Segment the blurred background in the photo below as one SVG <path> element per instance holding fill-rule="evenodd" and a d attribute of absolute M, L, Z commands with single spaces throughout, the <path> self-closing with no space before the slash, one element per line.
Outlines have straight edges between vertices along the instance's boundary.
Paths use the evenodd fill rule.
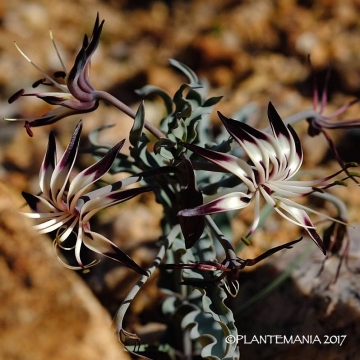
<path fill-rule="evenodd" d="M 84 34 L 90 35 L 98 11 L 105 23 L 99 47 L 93 57 L 90 79 L 96 89 L 107 91 L 135 109 L 142 100 L 134 91 L 147 84 L 157 85 L 173 94 L 186 79 L 169 66 L 168 59 L 173 58 L 186 64 L 209 81 L 212 96 L 225 96 L 216 109 L 228 116 L 247 104 L 254 103 L 259 106 L 254 122 L 260 127 L 267 125 L 266 108 L 271 100 L 281 116 L 285 117 L 312 107 L 314 77 L 308 62 L 309 54 L 321 89 L 330 65 L 332 71 L 328 87 L 328 105 L 324 113 L 330 113 L 360 94 L 360 0 L 256 0 L 177 0 L 149 1 L 115 0 L 61 0 L 3 0 L 0 4 L 0 118 L 30 118 L 40 116 L 52 108 L 34 97 L 24 97 L 9 105 L 8 98 L 22 88 L 31 93 L 31 85 L 42 76 L 15 48 L 14 41 L 31 60 L 49 75 L 62 68 L 48 34 L 51 29 L 65 65 L 69 70 L 81 45 Z M 65 147 L 80 117 L 75 116 L 46 127 L 34 128 L 34 138 L 29 138 L 21 122 L 0 122 L 0 223 L 0 277 L 3 284 L 0 288 L 0 359 L 116 359 L 125 358 L 110 329 L 111 319 L 121 301 L 137 279 L 137 275 L 105 259 L 87 275 L 73 273 L 57 264 L 49 238 L 34 234 L 29 223 L 16 213 L 19 209 L 27 211 L 20 191 L 38 192 L 38 172 L 45 152 L 49 130 L 55 131 L 60 147 Z M 111 208 L 97 220 L 96 226 L 133 257 L 140 265 L 147 266 L 156 254 L 161 210 L 150 193 L 119 208 Z M 156 315 L 156 306 L 164 296 L 156 287 L 156 276 L 135 301 L 130 313 L 128 326 L 149 341 L 165 328 Z M 99 140 L 111 146 L 126 137 L 133 121 L 103 103 L 96 112 L 83 115 L 85 136 L 99 126 L 114 124 L 113 130 L 103 132 Z M 323 137 L 306 138 L 307 122 L 296 124 L 296 130 L 303 140 L 305 169 L 324 176 L 337 170 L 339 166 L 329 155 L 328 145 Z M 252 257 L 278 243 L 294 239 L 300 235 L 294 227 L 289 228 L 275 216 L 269 227 L 254 237 L 254 245 L 240 253 L 243 258 Z M 331 135 L 344 161 L 360 161 L 359 141 L 360 132 L 354 129 L 350 131 L 332 131 Z M 336 191 L 349 207 L 349 219 L 352 224 L 359 222 L 360 191 L 355 187 Z M 240 239 L 251 221 L 253 210 L 243 212 L 234 225 L 234 239 Z M 156 123 L 163 113 L 162 103 L 156 99 L 148 99 L 145 104 L 147 117 Z M 260 355 L 260 347 L 250 346 L 242 350 L 243 359 L 256 355 L 256 359 L 277 358 L 273 353 Z M 264 280 L 264 272 L 276 278 L 276 269 L 265 271 L 262 267 L 257 274 L 244 274 L 244 282 L 252 282 L 259 276 Z M 360 118 L 360 105 L 353 105 L 346 114 L 346 118 Z M 302 299 L 305 295 L 296 283 L 280 291 L 298 291 Z M 91 163 L 92 158 L 85 156 L 80 160 L 79 168 Z M 43 336 L 44 346 L 40 349 L 34 335 Z M 79 312 L 83 312 L 82 326 L 76 326 Z M 334 351 L 334 359 L 343 359 L 344 353 Z M 215 111 L 212 117 L 215 126 L 220 125 Z M 103 338 L 94 341 L 99 331 Z M 269 323 L 276 323 L 276 316 Z"/>

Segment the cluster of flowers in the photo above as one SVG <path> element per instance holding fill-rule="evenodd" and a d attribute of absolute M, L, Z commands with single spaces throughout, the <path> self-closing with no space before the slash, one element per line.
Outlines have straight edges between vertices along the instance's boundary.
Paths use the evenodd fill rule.
<path fill-rule="evenodd" d="M 133 118 L 135 122 L 130 138 L 133 146 L 132 156 L 141 172 L 107 186 L 94 189 L 94 184 L 112 168 L 125 141 L 121 141 L 103 155 L 96 163 L 80 172 L 70 181 L 72 171 L 78 155 L 82 125 L 80 120 L 65 151 L 58 161 L 54 134 L 50 133 L 48 146 L 39 174 L 40 195 L 22 193 L 32 212 L 25 215 L 39 221 L 35 227 L 40 233 L 54 233 L 54 245 L 64 250 L 74 250 L 77 266 L 65 265 L 73 269 L 85 269 L 96 264 L 97 259 L 87 265 L 82 262 L 80 253 L 83 244 L 91 250 L 115 260 L 144 276 L 150 276 L 150 272 L 143 269 L 110 240 L 98 233 L 91 230 L 90 224 L 92 217 L 105 208 L 118 204 L 146 192 L 153 191 L 157 194 L 157 201 L 162 202 L 161 191 L 164 175 L 172 179 L 181 179 L 173 191 L 175 195 L 172 199 L 167 188 L 167 201 L 163 201 L 165 211 L 171 208 L 172 216 L 167 215 L 168 223 L 164 228 L 165 232 L 180 223 L 185 247 L 189 250 L 200 241 L 206 226 L 214 233 L 224 249 L 225 258 L 222 263 L 209 259 L 187 263 L 168 263 L 162 266 L 167 269 L 191 269 L 195 271 L 216 272 L 220 270 L 222 275 L 213 277 L 211 281 L 215 283 L 237 282 L 238 272 L 246 266 L 250 266 L 282 249 L 291 247 L 300 240 L 296 240 L 269 250 L 257 258 L 245 260 L 238 257 L 230 241 L 226 240 L 210 215 L 244 208 L 254 203 L 254 219 L 245 240 L 258 228 L 261 211 L 261 198 L 285 219 L 301 227 L 325 255 L 328 247 L 317 231 L 308 214 L 315 211 L 291 199 L 319 193 L 350 178 L 354 179 L 357 175 L 348 171 L 350 166 L 341 162 L 331 141 L 330 145 L 340 165 L 340 171 L 321 179 L 305 181 L 295 179 L 303 161 L 303 153 L 300 140 L 291 124 L 302 119 L 308 120 L 312 136 L 322 133 L 329 139 L 325 129 L 359 126 L 360 120 L 337 121 L 335 117 L 342 113 L 356 101 L 350 102 L 328 117 L 323 114 L 327 99 L 324 94 L 319 107 L 315 90 L 314 107 L 283 121 L 272 104 L 268 105 L 269 128 L 259 130 L 242 121 L 235 120 L 218 113 L 219 117 L 228 133 L 227 145 L 234 141 L 244 152 L 240 155 L 233 153 L 230 146 L 205 146 L 195 129 L 203 114 L 193 118 L 187 113 L 196 110 L 188 106 L 191 96 L 184 100 L 180 88 L 177 98 L 181 98 L 167 120 L 167 125 L 160 130 L 145 119 L 142 107 L 136 112 L 108 93 L 94 89 L 90 81 L 89 74 L 91 58 L 98 46 L 104 22 L 97 17 L 91 37 L 86 36 L 73 66 L 68 73 L 64 67 L 52 77 L 45 73 L 18 48 L 21 54 L 42 73 L 43 78 L 32 86 L 54 87 L 55 91 L 26 93 L 22 88 L 8 100 L 11 103 L 23 96 L 33 96 L 57 107 L 38 118 L 24 119 L 6 119 L 12 121 L 24 121 L 27 133 L 33 137 L 33 128 L 52 124 L 69 116 L 95 111 L 101 100 L 109 103 Z M 215 199 L 204 202 L 200 184 L 196 184 L 195 175 L 198 171 L 205 171 L 211 167 L 218 173 L 223 173 L 223 179 L 236 178 L 235 185 L 216 195 Z M 152 168 L 140 157 L 149 141 L 143 131 L 144 127 L 159 140 L 154 147 L 158 153 L 151 155 L 160 157 L 165 152 L 168 156 L 162 167 L 158 163 Z M 198 86 L 196 76 L 184 65 L 173 62 L 190 77 L 189 94 L 194 94 Z M 346 214 L 340 214 L 337 219 L 329 219 L 346 228 Z M 144 186 L 126 187 L 148 177 L 152 179 Z M 342 181 L 334 181 L 334 177 L 344 173 Z M 74 245 L 69 247 L 68 242 L 75 240 Z M 170 100 L 163 94 L 164 100 Z M 191 130 L 196 136 L 190 136 Z M 181 134 L 179 129 L 185 129 Z"/>

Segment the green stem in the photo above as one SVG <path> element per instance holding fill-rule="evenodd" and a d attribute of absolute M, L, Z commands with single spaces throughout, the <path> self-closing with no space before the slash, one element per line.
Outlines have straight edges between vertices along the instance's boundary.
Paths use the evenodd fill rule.
<path fill-rule="evenodd" d="M 122 343 L 122 337 L 126 337 L 126 333 L 123 329 L 123 321 L 126 313 L 132 301 L 140 290 L 150 277 L 155 271 L 163 259 L 167 250 L 172 244 L 176 237 L 181 231 L 180 225 L 175 225 L 172 229 L 166 238 L 163 242 L 156 257 L 153 262 L 151 266 L 147 271 L 148 275 L 143 275 L 140 279 L 131 290 L 125 298 L 119 308 L 116 314 L 115 318 L 116 330 L 119 336 L 119 339 Z"/>
<path fill-rule="evenodd" d="M 227 240 L 210 215 L 206 215 L 205 218 L 207 224 L 224 249 L 226 256 L 227 259 L 235 260 L 237 257 L 233 247 L 228 240 Z"/>

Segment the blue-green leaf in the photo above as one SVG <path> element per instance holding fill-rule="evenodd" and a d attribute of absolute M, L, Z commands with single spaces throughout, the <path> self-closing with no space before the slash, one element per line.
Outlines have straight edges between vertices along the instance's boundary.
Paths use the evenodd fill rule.
<path fill-rule="evenodd" d="M 137 111 L 135 116 L 133 125 L 129 135 L 129 140 L 132 146 L 137 147 L 138 147 L 140 138 L 142 134 L 145 120 L 145 113 L 144 102 L 141 102 L 141 103 Z"/>
<path fill-rule="evenodd" d="M 151 94 L 155 94 L 161 97 L 163 100 L 165 104 L 166 110 L 168 115 L 172 113 L 173 108 L 173 104 L 172 99 L 169 94 L 162 89 L 156 86 L 151 85 L 147 85 L 143 87 L 137 90 L 136 89 L 136 93 L 142 96 L 147 96 Z"/>
<path fill-rule="evenodd" d="M 227 295 L 223 288 L 218 283 L 210 282 L 213 278 L 211 273 L 206 271 L 197 271 L 190 269 L 186 269 L 182 271 L 184 280 L 188 283 L 192 282 L 196 288 L 191 293 L 186 302 L 188 307 L 191 301 L 192 308 L 187 307 L 187 314 L 183 318 L 181 323 L 182 329 L 188 329 L 191 340 L 201 343 L 201 354 L 203 358 L 212 360 L 225 359 L 239 359 L 239 351 L 236 344 L 227 344 L 225 340 L 226 336 L 232 335 L 236 339 L 238 335 L 232 312 L 224 303 Z M 212 240 L 205 233 L 196 243 L 191 250 L 185 251 L 184 247 L 184 243 L 177 239 L 173 243 L 171 249 L 174 254 L 173 260 L 180 256 L 181 263 L 187 264 L 198 261 L 205 261 L 216 258 Z M 178 312 L 181 306 L 177 307 Z"/>
<path fill-rule="evenodd" d="M 187 76 L 190 82 L 190 84 L 198 84 L 199 86 L 199 81 L 197 76 L 193 70 L 191 69 L 186 65 L 178 61 L 173 59 L 169 59 L 170 64 L 180 70 L 181 72 Z"/>

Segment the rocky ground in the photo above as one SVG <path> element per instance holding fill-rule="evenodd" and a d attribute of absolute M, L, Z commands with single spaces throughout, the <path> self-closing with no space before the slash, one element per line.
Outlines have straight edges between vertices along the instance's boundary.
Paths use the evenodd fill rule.
<path fill-rule="evenodd" d="M 312 106 L 313 76 L 307 59 L 310 54 L 319 84 L 323 84 L 329 65 L 332 71 L 328 89 L 329 103 L 325 112 L 330 113 L 348 101 L 360 95 L 360 2 L 356 0 L 324 0 L 320 1 L 266 0 L 253 1 L 223 0 L 161 1 L 99 0 L 39 0 L 35 1 L 5 0 L 0 5 L 0 117 L 33 117 L 49 110 L 49 106 L 35 98 L 22 98 L 9 106 L 7 98 L 21 88 L 31 89 L 31 84 L 42 76 L 19 53 L 13 45 L 14 41 L 44 71 L 51 73 L 61 68 L 49 36 L 51 28 L 66 66 L 70 67 L 81 44 L 84 33 L 90 33 L 97 13 L 106 20 L 99 48 L 93 59 L 91 77 L 96 88 L 108 91 L 135 109 L 141 100 L 134 90 L 146 84 L 158 85 L 173 94 L 185 79 L 169 67 L 168 59 L 173 58 L 183 62 L 209 81 L 213 95 L 225 95 L 216 109 L 228 115 L 252 101 L 259 105 L 258 124 L 266 125 L 266 105 L 271 100 L 283 117 Z M 111 317 L 138 276 L 106 260 L 86 275 L 76 275 L 58 266 L 54 254 L 48 249 L 52 243 L 45 237 L 37 237 L 26 223 L 14 213 L 23 206 L 19 196 L 21 191 L 38 192 L 38 171 L 45 151 L 49 129 L 54 130 L 60 142 L 65 145 L 79 117 L 74 117 L 44 128 L 35 128 L 35 138 L 29 138 L 21 124 L 2 121 L 0 125 L 0 220 L 2 228 L 0 235 L 1 278 L 0 295 L 0 326 L 11 334 L 0 338 L 0 357 L 8 359 L 46 359 L 51 352 L 51 359 L 91 359 L 87 349 L 96 349 L 94 359 L 121 359 L 124 355 L 110 332 L 98 343 L 92 341 L 93 334 L 109 330 Z M 112 209 L 99 219 L 97 224 L 139 263 L 145 266 L 151 262 L 156 252 L 154 242 L 160 234 L 159 225 L 161 210 L 150 195 L 119 209 Z M 139 296 L 131 310 L 128 324 L 145 338 L 161 328 L 152 315 L 155 306 L 163 296 L 157 289 L 154 279 Z M 112 144 L 125 137 L 132 123 L 131 119 L 102 104 L 96 112 L 83 115 L 85 135 L 100 125 L 116 124 L 115 130 L 102 135 L 101 141 Z M 323 175 L 339 167 L 329 156 L 326 142 L 322 137 L 306 138 L 306 122 L 296 125 L 297 132 L 302 135 L 306 169 Z M 290 228 L 275 216 L 265 231 L 259 231 L 254 238 L 254 246 L 246 249 L 240 254 L 243 258 L 252 257 L 279 242 L 288 241 Z M 308 310 L 314 311 L 312 296 L 335 296 L 317 294 L 318 284 L 302 287 L 302 278 L 310 285 L 310 277 L 303 272 L 317 273 L 309 262 L 292 275 L 296 286 L 281 286 L 274 301 L 285 301 L 281 294 L 289 299 L 299 292 L 308 299 Z M 360 131 L 331 131 L 340 153 L 346 161 L 360 161 L 358 144 Z M 339 323 L 321 329 L 335 332 L 348 331 L 348 348 L 344 345 L 326 358 L 333 359 L 357 358 L 353 350 L 360 333 L 358 328 Z M 341 189 L 337 192 L 349 206 L 349 222 L 359 223 L 360 190 L 355 186 L 350 189 Z M 260 277 L 271 267 L 268 283 L 289 259 L 279 264 L 275 261 L 244 275 L 244 289 L 248 279 Z M 249 208 L 234 224 L 235 241 L 245 232 L 253 213 Z M 271 350 L 263 352 L 246 348 L 242 358 L 275 359 Z M 155 122 L 162 105 L 154 99 L 146 101 L 147 116 Z M 345 305 L 335 311 L 337 319 L 343 316 L 359 319 L 358 305 L 349 310 Z M 323 349 L 298 347 L 294 356 L 279 352 L 285 359 L 298 359 L 302 351 L 310 357 Z M 343 281 L 358 295 L 354 281 L 358 275 L 349 276 L 345 270 Z M 346 118 L 360 118 L 360 105 L 355 105 L 346 112 Z M 43 351 L 35 352 L 38 336 L 49 334 Z M 59 299 L 58 294 L 76 292 L 74 302 L 66 298 Z M 308 312 L 306 326 L 297 331 L 310 331 L 313 325 Z M 64 342 L 73 349 L 65 354 L 59 350 Z M 53 304 L 51 311 L 45 311 L 42 301 Z M 289 318 L 280 322 L 289 326 L 294 313 L 290 313 Z M 38 326 L 28 327 L 34 317 L 39 319 Z M 266 323 L 266 328 L 272 333 L 280 331 Z M 351 300 L 350 294 L 346 299 L 335 298 L 343 304 Z M 351 234 L 352 243 L 359 240 L 356 233 Z M 20 339 L 29 341 L 23 346 L 18 346 Z M 80 312 L 90 323 L 78 318 Z M 356 267 L 356 251 L 351 264 Z M 249 289 L 249 295 L 262 289 Z M 80 321 L 84 325 L 78 329 L 75 325 Z M 276 324 L 278 318 L 273 316 L 272 325 Z M 216 125 L 218 120 L 215 114 L 212 119 Z M 240 300 L 246 303 L 247 293 Z M 316 270 L 321 265 L 314 260 Z M 51 321 L 53 328 L 44 325 Z M 300 235 L 294 231 L 292 239 Z M 341 286 L 332 291 L 343 291 Z M 255 335 L 259 330 L 251 328 Z"/>

